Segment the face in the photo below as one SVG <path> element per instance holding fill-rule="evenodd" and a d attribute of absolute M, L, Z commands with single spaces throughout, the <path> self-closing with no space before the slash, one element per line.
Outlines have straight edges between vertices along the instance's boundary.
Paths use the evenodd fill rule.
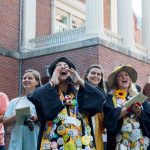
<path fill-rule="evenodd" d="M 129 75 L 126 71 L 122 71 L 118 73 L 116 77 L 116 81 L 119 89 L 124 89 L 128 90 L 131 82 L 131 79 Z"/>
<path fill-rule="evenodd" d="M 36 80 L 34 76 L 31 72 L 27 72 L 29 73 L 26 73 L 23 75 L 22 84 L 26 92 L 27 91 L 31 91 L 31 92 L 35 89 L 39 82 L 37 81 Z"/>
<path fill-rule="evenodd" d="M 87 76 L 87 80 L 91 83 L 96 86 L 98 86 L 98 85 L 101 81 L 102 77 L 102 73 L 101 69 L 97 68 L 92 68 L 89 72 Z"/>
<path fill-rule="evenodd" d="M 70 73 L 68 72 L 69 68 L 69 65 L 67 63 L 63 62 L 59 62 L 58 64 L 57 62 L 56 68 L 59 68 L 60 69 L 60 73 L 59 80 L 62 81 L 66 80 L 68 77 Z"/>

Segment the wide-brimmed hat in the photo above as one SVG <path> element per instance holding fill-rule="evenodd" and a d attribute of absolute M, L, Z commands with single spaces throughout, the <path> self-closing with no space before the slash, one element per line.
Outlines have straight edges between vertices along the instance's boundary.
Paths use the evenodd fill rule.
<path fill-rule="evenodd" d="M 130 65 L 121 65 L 117 67 L 116 67 L 112 73 L 108 76 L 108 81 L 107 79 L 109 87 L 112 88 L 115 86 L 116 75 L 121 71 L 126 71 L 129 75 L 133 83 L 134 81 L 134 84 L 137 80 L 137 73 L 135 69 Z"/>
<path fill-rule="evenodd" d="M 76 68 L 74 64 L 68 59 L 65 57 L 61 57 L 57 59 L 49 66 L 48 70 L 50 77 L 51 77 L 57 64 L 57 63 L 62 62 L 66 62 L 64 63 L 68 64 L 69 68 L 74 68 L 72 69 L 76 70 Z"/>

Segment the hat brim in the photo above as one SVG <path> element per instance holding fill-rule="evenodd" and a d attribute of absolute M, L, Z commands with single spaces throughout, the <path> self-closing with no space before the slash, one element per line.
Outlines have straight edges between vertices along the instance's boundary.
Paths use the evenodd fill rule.
<path fill-rule="evenodd" d="M 115 85 L 116 75 L 121 71 L 126 71 L 129 75 L 133 83 L 134 81 L 134 84 L 137 80 L 137 73 L 135 69 L 129 66 L 123 66 L 118 69 L 112 72 L 108 77 L 108 84 L 110 88 L 113 88 Z"/>
<path fill-rule="evenodd" d="M 49 66 L 48 70 L 50 77 L 51 77 L 57 64 L 60 62 L 66 62 L 64 63 L 68 64 L 69 68 L 74 68 L 72 69 L 76 70 L 76 68 L 74 64 L 68 59 L 66 57 L 62 57 L 57 59 Z"/>

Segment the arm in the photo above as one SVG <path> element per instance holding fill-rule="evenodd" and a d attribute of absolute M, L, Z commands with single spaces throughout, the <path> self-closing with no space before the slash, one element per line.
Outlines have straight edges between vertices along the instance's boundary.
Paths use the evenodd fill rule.
<path fill-rule="evenodd" d="M 99 89 L 92 85 L 86 82 L 84 84 L 84 87 L 80 86 L 77 96 L 78 103 L 79 109 L 80 112 L 83 113 L 87 113 L 91 116 L 94 116 L 96 113 L 101 112 L 102 112 L 102 108 L 104 103 L 106 99 L 106 96 L 103 90 Z"/>
<path fill-rule="evenodd" d="M 128 113 L 128 111 L 126 107 L 123 107 L 119 116 L 118 119 L 120 119 L 127 115 Z"/>
<path fill-rule="evenodd" d="M 12 100 L 11 100 L 4 115 L 3 122 L 4 126 L 6 127 L 10 126 L 14 123 L 16 122 L 15 108 L 17 103 L 20 98 L 16 98 Z"/>
<path fill-rule="evenodd" d="M 3 120 L 4 114 L 8 106 L 9 102 L 8 96 L 5 94 L 1 92 L 0 93 L 0 123 L 3 123 Z"/>
<path fill-rule="evenodd" d="M 4 127 L 6 127 L 10 126 L 14 123 L 16 122 L 16 115 L 11 115 L 11 116 L 3 119 L 3 123 Z"/>
<path fill-rule="evenodd" d="M 145 101 L 142 106 L 141 109 L 141 113 L 138 117 L 139 120 L 144 133 L 146 136 L 150 137 L 150 103 L 149 103 L 146 101 Z"/>
<path fill-rule="evenodd" d="M 33 93 L 33 94 L 28 96 L 28 99 L 34 104 L 36 109 L 37 115 L 40 121 L 51 120 L 53 120 L 64 107 L 62 103 L 59 98 L 57 91 L 57 87 L 52 87 L 50 83 L 47 83 L 41 87 L 36 89 Z"/>

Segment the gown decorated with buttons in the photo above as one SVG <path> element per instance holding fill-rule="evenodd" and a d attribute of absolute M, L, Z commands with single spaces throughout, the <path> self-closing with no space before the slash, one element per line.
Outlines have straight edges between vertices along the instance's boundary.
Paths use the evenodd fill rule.
<path fill-rule="evenodd" d="M 147 149 L 149 145 L 150 141 L 147 135 L 149 135 L 150 131 L 149 125 L 146 123 L 149 122 L 150 124 L 150 121 L 147 119 L 150 118 L 150 113 L 148 110 L 144 110 L 142 105 L 142 112 L 141 117 L 136 116 L 136 115 L 131 112 L 127 115 L 121 119 L 118 119 L 119 115 L 120 115 L 121 109 L 124 103 L 129 97 L 121 90 L 116 90 L 113 95 L 109 95 L 108 98 L 107 102 L 104 107 L 105 119 L 105 124 L 107 128 L 108 134 L 108 141 L 107 150 L 147 150 Z M 107 111 L 109 108 L 109 112 Z"/>
<path fill-rule="evenodd" d="M 90 114 L 95 115 L 95 113 L 100 111 L 103 103 L 106 99 L 99 99 L 101 93 L 94 87 L 87 83 L 85 83 L 85 87 L 78 90 L 78 94 L 73 87 L 69 87 L 69 88 L 65 94 L 60 90 L 58 86 L 53 87 L 48 83 L 35 90 L 33 94 L 28 96 L 28 97 L 36 107 L 37 114 L 41 124 L 38 141 L 38 146 L 37 150 L 95 150 L 95 145 L 92 127 L 90 123 Z M 90 109 L 91 111 L 87 111 L 86 112 L 87 108 L 79 107 L 83 101 L 85 104 L 91 102 L 88 105 L 88 110 Z M 82 113 L 82 108 L 84 110 Z"/>
<path fill-rule="evenodd" d="M 53 121 L 48 121 L 46 122 L 43 134 L 41 145 L 41 150 L 51 149 L 52 150 L 57 150 L 55 149 L 62 150 L 74 150 L 76 149 L 81 150 L 79 149 L 93 150 L 95 149 L 93 141 L 93 138 L 91 134 L 91 128 L 88 124 L 88 118 L 87 120 L 86 116 L 82 115 L 78 112 L 77 103 L 77 101 L 75 96 L 72 92 L 68 95 L 64 95 L 62 91 L 60 89 L 59 91 L 59 95 L 60 99 L 65 107 L 57 116 L 57 117 L 52 120 Z M 84 133 L 82 132 L 82 128 L 84 129 Z"/>

